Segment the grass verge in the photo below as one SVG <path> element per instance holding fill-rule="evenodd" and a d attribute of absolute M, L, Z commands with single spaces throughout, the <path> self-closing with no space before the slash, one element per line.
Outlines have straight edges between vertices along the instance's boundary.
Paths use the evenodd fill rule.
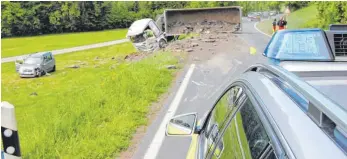
<path fill-rule="evenodd" d="M 47 35 L 30 37 L 10 38 L 1 39 L 1 58 L 7 57 L 16 56 L 30 53 L 60 49 L 85 45 L 103 42 L 121 39 L 124 39 L 127 31 L 126 29 L 118 29 L 116 30 L 112 30 L 92 32 L 77 33 L 59 34 Z"/>
<path fill-rule="evenodd" d="M 314 28 L 318 25 L 314 24 L 317 22 L 317 17 L 318 12 L 315 5 L 311 5 L 311 6 L 300 9 L 290 14 L 287 18 L 288 25 L 288 29 L 311 28 Z M 271 20 L 265 20 L 257 24 L 258 29 L 262 31 L 267 34 L 272 35 L 272 23 L 273 19 L 269 19 Z"/>
<path fill-rule="evenodd" d="M 292 13 L 287 17 L 288 25 L 288 29 L 309 28 L 314 27 L 316 26 L 311 26 L 312 23 L 316 22 L 318 12 L 315 5 L 311 5 L 311 6 L 306 7 L 298 10 Z"/>
<path fill-rule="evenodd" d="M 147 123 L 146 116 L 150 108 L 151 103 L 156 102 L 159 96 L 167 91 L 174 77 L 175 70 L 167 70 L 165 65 L 177 64 L 178 59 L 170 53 L 158 53 L 136 62 L 128 62 L 123 60 L 125 55 L 135 51 L 130 43 L 123 44 L 56 56 L 57 66 L 57 71 L 49 76 L 30 79 L 21 79 L 15 72 L 14 63 L 2 63 L 2 100 L 11 102 L 15 107 L 23 158 L 114 158 L 129 146 L 132 135 L 138 127 Z M 81 67 L 77 69 L 65 68 L 65 67 L 77 63 Z M 34 91 L 38 95 L 31 95 Z"/>
<path fill-rule="evenodd" d="M 273 31 L 272 30 L 272 21 L 271 19 L 269 20 L 264 20 L 260 22 L 256 25 L 257 28 L 263 32 L 269 35 L 272 35 Z"/>
<path fill-rule="evenodd" d="M 188 34 L 183 34 L 178 37 L 178 40 L 191 39 L 193 37 L 197 37 L 201 35 L 197 33 L 190 33 Z"/>

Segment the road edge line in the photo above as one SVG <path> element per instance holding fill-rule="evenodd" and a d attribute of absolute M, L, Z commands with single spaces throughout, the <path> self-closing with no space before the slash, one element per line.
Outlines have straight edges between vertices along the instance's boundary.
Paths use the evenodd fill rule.
<path fill-rule="evenodd" d="M 169 107 L 167 112 L 163 118 L 162 122 L 161 122 L 159 127 L 155 134 L 155 135 L 148 147 L 146 152 L 144 156 L 144 159 L 155 159 L 158 153 L 163 141 L 165 137 L 165 132 L 166 124 L 169 120 L 175 113 L 177 109 L 185 91 L 188 85 L 188 83 L 193 73 L 195 66 L 195 64 L 191 64 L 185 76 L 184 77 L 183 81 L 178 90 L 174 98 Z"/>
<path fill-rule="evenodd" d="M 254 27 L 256 30 L 264 35 L 265 35 L 271 38 L 272 36 L 265 33 L 257 28 L 257 24 L 260 22 L 256 22 L 254 25 Z"/>

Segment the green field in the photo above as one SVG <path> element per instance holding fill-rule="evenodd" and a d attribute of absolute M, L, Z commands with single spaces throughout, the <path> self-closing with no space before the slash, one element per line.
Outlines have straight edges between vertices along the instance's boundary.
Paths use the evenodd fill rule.
<path fill-rule="evenodd" d="M 290 14 L 287 18 L 288 26 L 287 24 L 288 29 L 308 28 L 310 28 L 314 27 L 316 20 L 318 12 L 315 5 L 311 5 L 311 6 L 300 9 Z M 257 27 L 262 31 L 270 35 L 272 34 L 272 23 L 273 19 L 269 19 L 271 20 L 265 20 L 259 23 L 258 23 Z"/>
<path fill-rule="evenodd" d="M 92 32 L 75 33 L 61 34 L 48 35 L 28 37 L 11 38 L 7 38 L 1 39 L 1 58 L 20 55 L 37 52 L 44 51 L 48 51 L 73 47 L 91 44 L 109 41 L 121 39 L 125 38 L 127 30 L 125 29 L 118 29 L 116 30 L 112 30 Z"/>
<path fill-rule="evenodd" d="M 57 71 L 48 76 L 21 79 L 15 72 L 14 63 L 2 63 L 2 100 L 12 103 L 15 107 L 22 153 L 23 158 L 90 158 L 94 159 L 101 158 L 114 158 L 122 151 L 126 150 L 134 133 L 138 127 L 147 123 L 146 117 L 152 103 L 157 101 L 160 95 L 167 91 L 174 77 L 175 70 L 169 70 L 164 66 L 178 63 L 178 58 L 170 53 L 156 53 L 142 60 L 134 62 L 125 61 L 124 56 L 135 51 L 130 43 L 94 49 L 56 56 L 57 66 Z M 77 64 L 81 67 L 77 69 L 65 67 Z M 38 95 L 31 95 L 34 91 Z"/>

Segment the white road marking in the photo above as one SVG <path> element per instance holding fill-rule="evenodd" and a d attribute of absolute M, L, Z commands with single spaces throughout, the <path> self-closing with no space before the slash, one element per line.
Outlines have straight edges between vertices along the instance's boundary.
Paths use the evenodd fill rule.
<path fill-rule="evenodd" d="M 194 70 L 195 66 L 195 64 L 192 64 L 189 69 L 187 73 L 184 78 L 184 79 L 177 93 L 170 106 L 161 123 L 159 128 L 156 133 L 145 154 L 144 159 L 155 159 L 158 153 L 163 141 L 165 137 L 165 133 L 166 125 L 167 123 L 170 119 L 175 113 L 177 109 L 185 91 L 188 85 L 190 79 Z"/>
<path fill-rule="evenodd" d="M 272 36 L 265 33 L 258 29 L 256 25 L 260 22 L 256 22 L 254 25 L 254 27 L 256 30 L 264 35 L 265 35 L 271 38 Z"/>
<path fill-rule="evenodd" d="M 242 153 L 243 159 L 245 159 L 245 154 L 243 149 L 241 140 L 238 127 L 237 121 L 237 117 L 235 115 L 235 126 L 237 134 L 238 140 L 240 147 Z"/>
<path fill-rule="evenodd" d="M 197 99 L 199 97 L 197 95 L 195 96 L 191 99 L 190 98 L 190 102 L 191 102 Z"/>
<path fill-rule="evenodd" d="M 232 59 L 239 65 L 244 63 L 243 62 L 236 59 Z"/>
<path fill-rule="evenodd" d="M 201 86 L 201 84 L 197 82 L 193 81 L 191 82 L 199 86 Z"/>

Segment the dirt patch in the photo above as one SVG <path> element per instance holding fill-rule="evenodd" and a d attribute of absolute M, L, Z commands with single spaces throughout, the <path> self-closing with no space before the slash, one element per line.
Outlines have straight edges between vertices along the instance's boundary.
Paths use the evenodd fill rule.
<path fill-rule="evenodd" d="M 169 44 L 165 49 L 166 51 L 175 52 L 186 52 L 190 54 L 200 53 L 204 52 L 204 54 L 206 54 L 205 52 L 208 52 L 212 54 L 215 54 L 217 49 L 218 51 L 221 46 L 220 45 L 229 43 L 237 43 L 239 40 L 236 34 L 234 34 L 231 32 L 225 32 L 219 31 L 221 32 L 211 33 L 204 33 L 199 35 L 199 36 L 188 39 L 180 40 L 169 43 Z M 198 55 L 201 56 L 205 56 L 203 55 Z"/>
<path fill-rule="evenodd" d="M 152 54 L 146 53 L 136 52 L 138 53 L 132 53 L 130 54 L 125 56 L 124 59 L 125 61 L 130 62 L 136 62 L 141 60 L 150 55 Z"/>

